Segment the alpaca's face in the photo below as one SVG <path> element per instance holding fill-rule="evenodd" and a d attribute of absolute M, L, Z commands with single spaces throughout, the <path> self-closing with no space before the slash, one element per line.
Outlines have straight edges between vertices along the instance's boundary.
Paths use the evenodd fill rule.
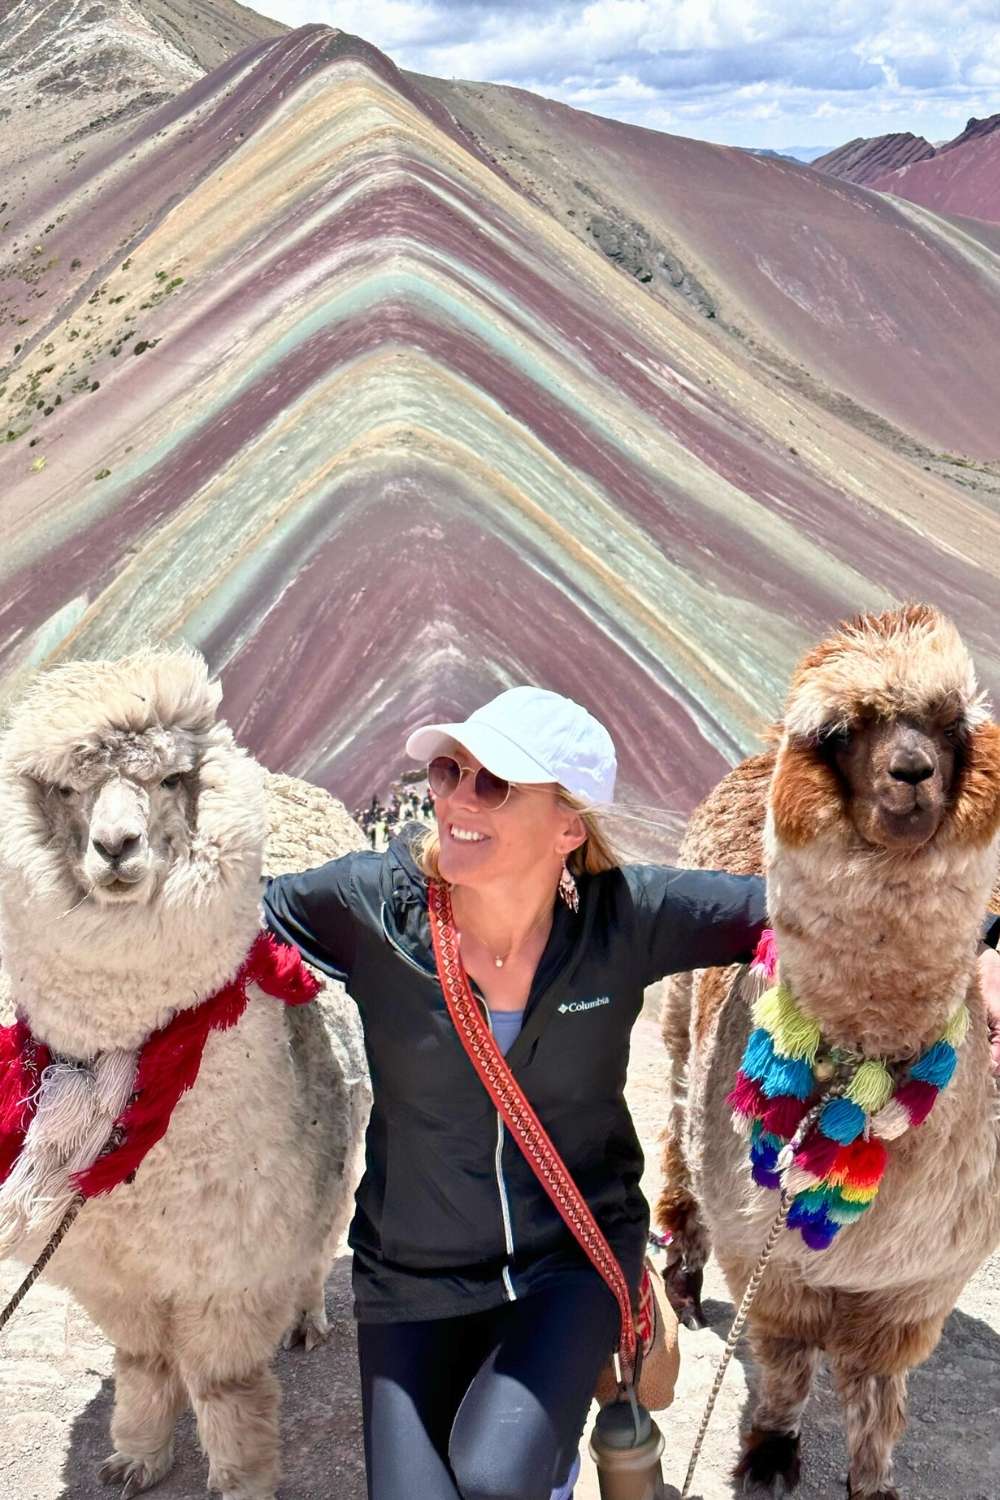
<path fill-rule="evenodd" d="M 123 732 L 108 736 L 96 752 L 90 750 L 60 783 L 39 786 L 43 810 L 52 833 L 52 842 L 61 850 L 67 868 L 81 892 L 101 905 L 150 902 L 172 861 L 189 849 L 194 805 L 193 761 L 186 745 L 161 731 L 154 736 Z"/>
<path fill-rule="evenodd" d="M 774 832 L 788 846 L 801 846 L 821 834 L 833 834 L 849 846 L 863 845 L 906 855 L 933 841 L 956 840 L 971 848 L 993 840 L 1000 822 L 1000 730 L 991 723 L 970 659 L 955 629 L 929 606 L 915 605 L 851 621 L 805 656 L 794 674 L 770 796 Z"/>
<path fill-rule="evenodd" d="M 856 832 L 870 845 L 899 850 L 923 846 L 937 833 L 949 805 L 960 765 L 965 737 L 964 721 L 952 713 L 864 721 L 840 730 L 822 741 L 818 752 L 833 770 L 844 792 L 845 811 Z"/>

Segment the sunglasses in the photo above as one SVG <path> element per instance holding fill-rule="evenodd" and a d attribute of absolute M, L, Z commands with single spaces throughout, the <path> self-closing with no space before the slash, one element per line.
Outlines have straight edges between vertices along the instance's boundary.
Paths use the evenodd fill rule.
<path fill-rule="evenodd" d="M 485 810 L 497 810 L 507 802 L 512 789 L 512 783 L 495 775 L 483 766 L 474 772 L 471 767 L 461 766 L 453 757 L 441 755 L 431 760 L 427 767 L 427 782 L 435 796 L 446 797 L 452 795 L 458 788 L 464 774 L 474 775 L 473 785 L 477 799 Z"/>

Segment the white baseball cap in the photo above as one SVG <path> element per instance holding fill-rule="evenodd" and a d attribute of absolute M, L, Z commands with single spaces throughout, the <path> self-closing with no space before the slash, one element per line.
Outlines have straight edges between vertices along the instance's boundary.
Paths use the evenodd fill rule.
<path fill-rule="evenodd" d="M 415 760 L 428 762 L 457 740 L 493 774 L 515 783 L 556 782 L 587 804 L 612 802 L 616 775 L 616 751 L 608 730 L 581 705 L 556 693 L 531 686 L 519 686 L 499 694 L 460 723 L 444 723 L 420 726 L 408 734 L 405 752 Z"/>

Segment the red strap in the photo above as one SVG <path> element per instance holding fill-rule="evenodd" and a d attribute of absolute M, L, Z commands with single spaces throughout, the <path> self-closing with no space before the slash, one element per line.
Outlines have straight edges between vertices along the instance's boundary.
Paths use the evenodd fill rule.
<path fill-rule="evenodd" d="M 618 1261 L 539 1119 L 520 1089 L 496 1044 L 471 989 L 461 958 L 453 921 L 449 889 L 442 882 L 431 880 L 427 884 L 431 934 L 439 979 L 455 1029 L 476 1071 L 528 1163 L 568 1227 L 618 1302 L 621 1321 L 619 1352 L 624 1379 L 633 1379 L 636 1353 L 636 1335 L 628 1286 Z"/>

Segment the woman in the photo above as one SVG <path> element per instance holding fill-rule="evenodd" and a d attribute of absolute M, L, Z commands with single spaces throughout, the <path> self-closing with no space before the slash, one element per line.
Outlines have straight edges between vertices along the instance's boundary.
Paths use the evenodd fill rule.
<path fill-rule="evenodd" d="M 423 726 L 409 736 L 406 753 L 427 764 L 437 831 L 406 829 L 383 854 L 362 852 L 268 884 L 264 905 L 270 928 L 320 968 L 345 982 L 361 1011 L 375 1097 L 351 1235 L 370 1500 L 544 1500 L 572 1489 L 571 1470 L 598 1373 L 617 1343 L 618 1313 L 610 1292 L 582 1254 L 498 1118 L 455 1033 L 436 976 L 427 912 L 426 878 L 448 881 L 464 964 L 500 1046 L 612 1246 L 635 1293 L 646 1248 L 649 1214 L 639 1183 L 644 1159 L 623 1096 L 631 1032 L 647 985 L 669 973 L 749 959 L 765 921 L 765 886 L 759 878 L 647 865 L 618 866 L 593 810 L 614 798 L 615 750 L 607 730 L 575 702 L 538 688 L 520 687 L 501 694 L 462 723 Z"/>

